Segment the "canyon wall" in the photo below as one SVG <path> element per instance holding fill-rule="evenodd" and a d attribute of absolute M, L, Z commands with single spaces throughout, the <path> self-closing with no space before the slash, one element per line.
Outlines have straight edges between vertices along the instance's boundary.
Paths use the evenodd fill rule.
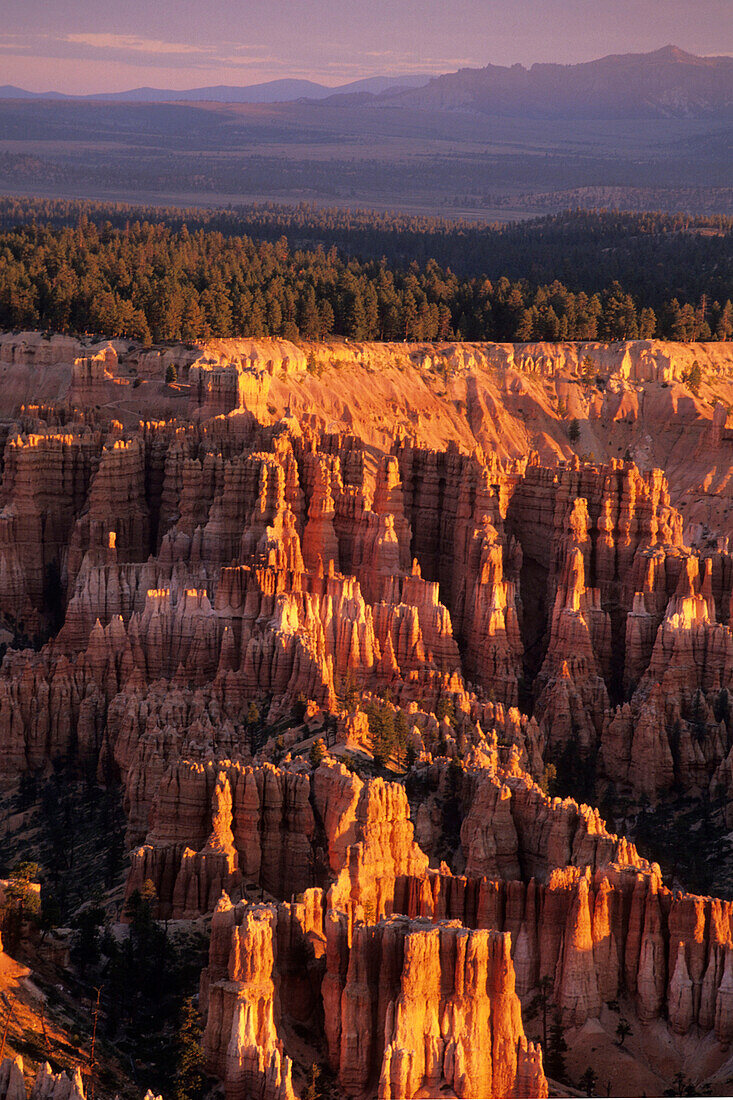
<path fill-rule="evenodd" d="M 219 341 L 197 349 L 140 349 L 127 342 L 89 347 L 25 335 L 0 340 L 0 364 L 17 373 L 3 434 L 0 516 L 0 613 L 6 648 L 0 670 L 0 774 L 7 785 L 54 764 L 122 786 L 130 861 L 125 896 L 152 887 L 156 917 L 181 922 L 212 916 L 209 962 L 200 982 L 207 1065 L 232 1097 L 292 1098 L 303 1089 L 303 1045 L 331 1068 L 345 1094 L 405 1097 L 448 1089 L 458 1096 L 548 1094 L 541 1052 L 528 1025 L 533 998 L 549 984 L 562 1028 L 582 1028 L 620 998 L 640 1025 L 656 1020 L 669 1036 L 700 1034 L 723 1051 L 732 1036 L 730 903 L 666 887 L 657 867 L 586 804 L 543 794 L 557 772 L 583 767 L 594 798 L 631 813 L 679 797 L 716 808 L 732 826 L 733 720 L 731 708 L 733 564 L 717 471 L 727 456 L 726 420 L 713 405 L 727 394 L 731 349 L 724 346 L 398 346 Z M 711 534 L 689 496 L 701 480 L 721 507 L 720 527 Z M 592 461 L 571 449 L 567 421 L 572 412 L 585 443 L 607 436 Z M 687 472 L 666 459 L 673 430 L 692 455 Z M 22 404 L 25 368 L 41 372 L 36 404 Z M 696 355 L 706 374 L 700 396 L 683 381 Z M 585 377 L 590 356 L 604 387 Z M 656 439 L 644 451 L 639 424 Z"/>

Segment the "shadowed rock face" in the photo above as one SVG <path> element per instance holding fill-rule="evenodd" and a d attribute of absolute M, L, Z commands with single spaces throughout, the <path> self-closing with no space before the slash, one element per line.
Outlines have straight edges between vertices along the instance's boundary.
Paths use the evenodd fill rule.
<path fill-rule="evenodd" d="M 249 348 L 177 364 L 192 386 L 185 417 L 138 423 L 59 405 L 24 409 L 5 441 L 0 519 L 0 615 L 16 641 L 0 668 L 0 772 L 9 780 L 63 758 L 123 784 L 131 857 L 126 896 L 152 882 L 159 917 L 178 921 L 213 913 L 209 961 L 201 985 L 207 1064 L 231 1097 L 294 1098 L 304 1069 L 296 1024 L 326 1056 L 346 1095 L 409 1097 L 449 1090 L 457 1096 L 547 1095 L 541 1052 L 528 1038 L 522 1011 L 548 980 L 563 1027 L 579 1028 L 621 997 L 641 1023 L 660 1019 L 674 1036 L 700 1031 L 725 1048 L 733 1036 L 731 905 L 665 887 L 658 870 L 586 804 L 547 797 L 538 786 L 548 764 L 570 758 L 595 769 L 596 790 L 637 804 L 664 801 L 674 789 L 696 799 L 728 799 L 733 788 L 733 717 L 728 690 L 733 672 L 733 559 L 724 544 L 689 546 L 663 470 L 623 462 L 548 461 L 553 448 L 512 458 L 507 447 L 425 446 L 394 424 L 397 414 L 381 394 L 385 446 L 307 416 L 275 418 L 267 402 L 316 384 L 283 350 Z M 450 353 L 455 375 L 503 371 L 508 406 L 516 379 L 548 379 L 569 368 L 569 351 L 474 348 L 455 345 Z M 71 400 L 100 404 L 98 388 L 118 384 L 121 358 L 105 353 L 76 365 Z M 673 358 L 627 350 L 609 369 L 619 385 L 678 371 Z M 370 760 L 373 750 L 396 765 L 378 779 Z M 474 443 L 485 429 L 477 412 L 469 426 Z"/>

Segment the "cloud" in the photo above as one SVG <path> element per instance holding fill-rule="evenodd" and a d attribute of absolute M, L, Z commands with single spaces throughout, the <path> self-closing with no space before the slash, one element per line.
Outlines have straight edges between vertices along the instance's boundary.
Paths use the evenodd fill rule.
<path fill-rule="evenodd" d="M 184 43 L 177 43 L 145 38 L 133 35 L 126 35 L 91 33 L 83 34 L 69 34 L 62 36 L 61 41 L 91 46 L 100 49 L 118 49 L 151 53 L 157 56 L 170 53 L 177 54 L 191 53 L 196 54 L 203 52 L 200 46 Z"/>
<path fill-rule="evenodd" d="M 137 67 L 171 68 L 213 70 L 224 68 L 245 69 L 252 66 L 279 62 L 264 46 L 248 43 L 223 43 L 197 44 L 149 38 L 137 35 L 86 32 L 59 35 L 41 34 L 0 34 L 0 56 L 25 56 L 39 59 L 110 60 Z"/>
<path fill-rule="evenodd" d="M 412 73 L 438 73 L 477 63 L 475 59 L 428 56 L 417 51 L 386 49 L 353 51 L 345 55 L 321 41 L 315 55 L 309 58 L 275 53 L 260 43 L 223 41 L 209 42 L 181 42 L 130 34 L 79 31 L 65 34 L 0 32 L 0 56 L 15 79 L 25 84 L 34 69 L 37 75 L 31 82 L 47 92 L 49 82 L 61 82 L 67 90 L 101 91 L 154 82 L 159 86 L 176 88 L 225 83 L 244 85 L 282 77 L 306 78 L 332 85 L 375 75 L 406 75 Z M 90 74 L 101 66 L 107 66 L 103 88 Z M 81 62 L 87 73 L 83 86 L 79 87 L 80 77 L 73 69 Z M 141 69 L 147 70 L 144 78 L 139 74 Z"/>
<path fill-rule="evenodd" d="M 479 59 L 446 59 L 414 55 L 405 55 L 398 60 L 391 60 L 385 57 L 380 61 L 380 55 L 364 54 L 355 56 L 353 61 L 327 61 L 319 65 L 317 71 L 324 83 L 329 83 L 329 78 L 339 78 L 351 80 L 372 76 L 402 76 L 414 74 L 440 74 L 466 67 L 477 67 L 484 63 Z M 305 74 L 291 68 L 292 75 L 300 76 Z M 317 80 L 319 75 L 313 76 L 311 70 L 306 74 Z"/>
<path fill-rule="evenodd" d="M 388 62 L 390 64 L 409 64 L 422 62 L 428 65 L 450 65 L 455 66 L 476 64 L 475 58 L 463 57 L 438 58 L 432 57 L 424 57 L 411 52 L 391 50 L 373 50 L 362 52 L 360 56 L 371 59 Z"/>
<path fill-rule="evenodd" d="M 236 63 L 245 64 L 253 60 L 272 60 L 265 53 L 265 47 L 259 45 L 226 43 L 226 48 L 233 53 L 222 54 L 222 44 L 199 44 L 172 42 L 133 35 L 86 33 L 64 35 L 62 41 L 90 47 L 97 50 L 119 51 L 151 55 L 157 64 L 164 63 L 168 55 L 182 56 L 201 59 L 215 65 Z"/>

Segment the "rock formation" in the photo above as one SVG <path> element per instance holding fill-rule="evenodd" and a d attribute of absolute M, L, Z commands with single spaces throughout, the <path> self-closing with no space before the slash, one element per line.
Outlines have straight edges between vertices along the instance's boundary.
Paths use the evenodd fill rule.
<path fill-rule="evenodd" d="M 350 943 L 344 912 L 330 908 L 323 912 L 324 895 L 310 890 L 302 904 L 232 906 L 224 895 L 214 915 L 209 965 L 202 978 L 202 997 L 208 1006 L 204 1045 L 209 1069 L 224 1081 L 227 1096 L 246 1090 L 269 1097 L 292 1097 L 290 1060 L 283 1050 L 283 1035 L 300 1018 L 313 996 L 323 999 L 324 1034 L 332 1066 L 347 1096 L 374 1089 L 383 1098 L 412 1096 L 421 1089 L 436 1091 L 447 1085 L 459 1096 L 516 1096 L 521 1081 L 529 1096 L 547 1096 L 540 1052 L 524 1037 L 507 935 L 463 929 L 457 922 L 433 924 L 424 920 L 388 919 L 374 925 L 356 924 Z M 296 952 L 300 960 L 301 978 L 311 989 L 294 997 L 291 973 Z"/>
<path fill-rule="evenodd" d="M 42 1065 L 36 1075 L 29 1092 L 26 1091 L 23 1060 L 19 1055 L 14 1058 L 5 1057 L 0 1065 L 0 1095 L 5 1100 L 85 1100 L 85 1090 L 81 1073 L 78 1067 L 70 1078 L 65 1072 L 53 1073 L 47 1062 Z"/>
<path fill-rule="evenodd" d="M 0 605 L 5 653 L 0 670 L 0 774 L 8 784 L 60 764 L 123 789 L 130 863 L 125 896 L 153 883 L 156 917 L 177 922 L 212 917 L 209 963 L 201 982 L 207 1064 L 230 1097 L 293 1098 L 302 1088 L 304 1042 L 325 1053 L 345 1095 L 547 1095 L 542 1056 L 528 1021 L 532 1000 L 546 978 L 563 1028 L 579 1029 L 621 998 L 641 1025 L 658 1020 L 671 1041 L 697 1033 L 726 1050 L 733 1037 L 733 972 L 730 904 L 663 883 L 660 870 L 584 802 L 550 797 L 539 788 L 582 772 L 586 797 L 620 809 L 632 829 L 639 810 L 681 793 L 733 825 L 733 555 L 693 493 L 727 494 L 717 465 L 731 462 L 722 413 L 690 419 L 674 397 L 690 355 L 671 346 L 338 346 L 339 368 L 328 345 L 300 348 L 283 341 L 218 341 L 197 350 L 92 346 L 27 338 L 0 338 L 0 362 L 41 372 L 36 404 L 4 409 L 0 533 Z M 572 396 L 598 439 L 598 461 L 582 461 L 571 450 L 557 409 Z M 672 415 L 694 458 L 695 477 L 671 457 L 667 422 Z M 607 386 L 590 397 L 579 382 L 579 355 L 592 353 Z M 20 1100 L 17 1064 L 2 1063 L 5 1092 Z M 66 1087 L 44 1071 L 40 1095 L 58 1100 Z M 724 392 L 723 352 L 705 352 Z M 175 387 L 163 383 L 169 364 L 178 370 Z M 652 444 L 634 432 L 645 417 Z"/>

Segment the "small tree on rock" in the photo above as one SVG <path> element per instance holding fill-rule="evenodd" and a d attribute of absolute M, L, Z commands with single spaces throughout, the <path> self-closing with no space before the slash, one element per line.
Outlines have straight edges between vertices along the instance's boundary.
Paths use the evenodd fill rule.
<path fill-rule="evenodd" d="M 693 394 L 698 395 L 700 385 L 702 381 L 702 373 L 698 361 L 695 360 L 690 371 L 688 378 L 688 385 Z"/>
<path fill-rule="evenodd" d="M 11 873 L 5 892 L 6 903 L 3 921 L 3 933 L 14 947 L 19 943 L 24 922 L 30 921 L 38 922 L 41 914 L 41 897 L 36 885 L 40 876 L 40 868 L 36 862 L 21 862 Z"/>
<path fill-rule="evenodd" d="M 579 1081 L 579 1087 L 588 1096 L 593 1098 L 596 1094 L 597 1076 L 593 1069 L 589 1066 L 582 1075 Z"/>
<path fill-rule="evenodd" d="M 531 1016 L 541 1013 L 542 1025 L 542 1046 L 547 1053 L 548 1045 L 548 1032 L 547 1028 L 548 1012 L 552 1004 L 553 980 L 549 975 L 545 975 L 540 980 L 538 987 L 538 991 L 531 1001 L 527 1012 Z"/>
<path fill-rule="evenodd" d="M 545 1065 L 548 1076 L 557 1081 L 564 1081 L 566 1076 L 565 1061 L 565 1055 L 568 1049 L 564 1036 L 562 1025 L 558 1017 L 556 1016 L 549 1030 L 546 1052 Z"/>
<path fill-rule="evenodd" d="M 174 1100 L 200 1100 L 207 1093 L 207 1080 L 204 1068 L 204 1058 L 201 1042 L 201 1030 L 197 1010 L 192 997 L 184 1001 L 181 1011 L 180 1024 L 177 1039 L 178 1050 L 175 1081 Z"/>
<path fill-rule="evenodd" d="M 303 1100 L 319 1100 L 323 1095 L 323 1091 L 321 1081 L 321 1068 L 317 1063 L 313 1063 L 309 1071 L 306 1089 L 302 1094 Z"/>
<path fill-rule="evenodd" d="M 626 1038 L 631 1032 L 631 1027 L 627 1020 L 621 1018 L 616 1029 L 617 1043 L 619 1047 L 623 1047 Z"/>
<path fill-rule="evenodd" d="M 327 753 L 325 744 L 322 738 L 318 738 L 312 745 L 310 750 L 309 757 L 310 762 L 313 768 L 317 768 L 325 757 Z"/>

